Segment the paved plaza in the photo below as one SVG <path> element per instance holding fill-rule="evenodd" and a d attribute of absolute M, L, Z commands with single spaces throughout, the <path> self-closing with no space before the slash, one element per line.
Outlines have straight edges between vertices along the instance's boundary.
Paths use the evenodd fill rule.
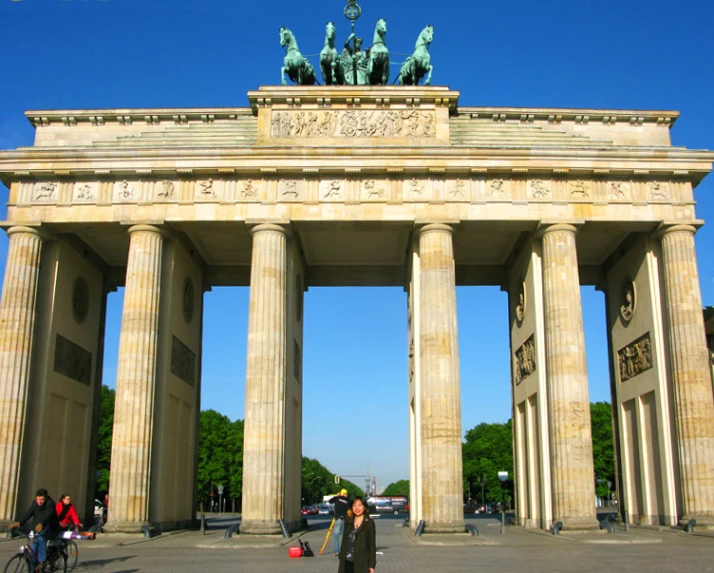
<path fill-rule="evenodd" d="M 597 532 L 555 536 L 540 532 L 530 532 L 517 527 L 508 527 L 501 535 L 499 521 L 492 517 L 479 516 L 466 519 L 478 528 L 480 536 L 456 535 L 425 535 L 417 540 L 409 529 L 401 527 L 402 519 L 383 518 L 377 519 L 378 572 L 433 572 L 514 571 L 543 572 L 576 571 L 580 572 L 637 571 L 713 571 L 714 535 L 690 534 L 665 528 L 631 528 L 628 533 L 619 525 L 614 535 Z M 208 520 L 210 528 L 205 535 L 195 531 L 177 532 L 149 540 L 129 535 L 104 535 L 92 542 L 80 542 L 80 557 L 76 572 L 131 573 L 158 571 L 265 572 L 337 572 L 337 560 L 331 553 L 331 539 L 322 557 L 293 559 L 288 558 L 288 546 L 298 544 L 296 535 L 290 540 L 250 536 L 224 539 L 224 521 Z M 309 531 L 301 535 L 318 553 L 330 521 L 312 519 Z M 0 542 L 0 563 L 4 564 L 18 547 L 19 540 L 4 541 Z"/>

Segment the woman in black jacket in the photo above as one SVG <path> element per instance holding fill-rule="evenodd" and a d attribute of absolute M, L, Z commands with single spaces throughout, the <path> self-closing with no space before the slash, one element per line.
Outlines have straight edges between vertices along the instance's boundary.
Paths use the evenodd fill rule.
<path fill-rule="evenodd" d="M 341 547 L 338 573 L 374 573 L 376 565 L 376 533 L 374 521 L 370 518 L 366 503 L 361 496 L 355 496 L 352 505 L 352 517 L 346 520 Z"/>

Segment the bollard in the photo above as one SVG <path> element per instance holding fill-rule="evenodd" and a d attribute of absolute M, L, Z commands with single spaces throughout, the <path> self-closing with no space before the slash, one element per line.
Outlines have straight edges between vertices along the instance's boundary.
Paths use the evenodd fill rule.
<path fill-rule="evenodd" d="M 479 535 L 478 530 L 475 525 L 471 524 L 466 524 L 465 528 L 467 532 L 471 534 L 471 536 L 477 536 Z"/>
<path fill-rule="evenodd" d="M 607 529 L 609 535 L 610 534 L 614 534 L 615 530 L 613 525 L 609 519 L 604 519 L 606 520 L 600 521 L 599 525 L 600 529 Z"/>
<path fill-rule="evenodd" d="M 625 532 L 629 532 L 630 527 L 629 518 L 629 514 L 627 510 L 624 511 L 624 512 Z"/>
<path fill-rule="evenodd" d="M 402 524 L 402 527 L 409 527 L 409 517 L 405 518 Z"/>
<path fill-rule="evenodd" d="M 505 513 L 503 512 L 501 512 L 501 518 L 500 533 L 503 534 L 505 530 Z"/>
<path fill-rule="evenodd" d="M 420 536 L 423 534 L 425 527 L 425 521 L 421 520 L 418 525 L 415 531 L 414 536 Z"/>
<path fill-rule="evenodd" d="M 149 525 L 143 525 L 142 527 L 141 525 L 141 530 L 144 534 L 145 538 L 150 538 L 154 537 L 154 535 L 155 531 L 153 527 Z"/>
<path fill-rule="evenodd" d="M 693 533 L 694 529 L 696 525 L 696 520 L 694 519 L 690 519 L 686 525 L 684 530 L 688 533 Z"/>
<path fill-rule="evenodd" d="M 283 519 L 279 519 L 279 524 L 284 538 L 288 539 L 292 536 L 288 529 L 288 528 Z"/>
<path fill-rule="evenodd" d="M 553 526 L 552 533 L 554 535 L 559 535 L 560 532 L 563 527 L 563 523 L 561 521 L 557 521 Z"/>
<path fill-rule="evenodd" d="M 200 530 L 203 535 L 207 534 L 206 533 L 206 526 L 205 515 L 206 514 L 202 513 L 200 519 Z"/>

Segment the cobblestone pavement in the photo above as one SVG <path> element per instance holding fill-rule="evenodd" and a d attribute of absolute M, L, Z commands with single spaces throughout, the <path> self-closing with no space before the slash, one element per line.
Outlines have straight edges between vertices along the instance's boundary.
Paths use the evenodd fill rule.
<path fill-rule="evenodd" d="M 524 571 L 536 573 L 649 571 L 653 572 L 714 571 L 714 535 L 685 534 L 681 531 L 633 528 L 627 533 L 620 527 L 614 535 L 596 532 L 555 536 L 509 527 L 501 535 L 499 523 L 493 519 L 468 520 L 479 528 L 478 538 L 467 535 L 449 536 L 425 535 L 417 539 L 396 519 L 381 519 L 377 521 L 378 572 L 501 572 Z M 130 573 L 161 571 L 280 573 L 337 572 L 337 559 L 331 554 L 332 540 L 328 541 L 324 555 L 311 558 L 289 559 L 288 552 L 289 545 L 298 545 L 297 536 L 290 540 L 240 537 L 224 539 L 222 528 L 203 535 L 199 532 L 180 532 L 148 540 L 135 536 L 100 536 L 96 541 L 80 541 L 79 563 L 75 572 Z M 329 521 L 313 520 L 309 531 L 301 535 L 318 553 L 325 536 Z M 20 544 L 17 539 L 0 542 L 0 568 L 10 558 Z"/>

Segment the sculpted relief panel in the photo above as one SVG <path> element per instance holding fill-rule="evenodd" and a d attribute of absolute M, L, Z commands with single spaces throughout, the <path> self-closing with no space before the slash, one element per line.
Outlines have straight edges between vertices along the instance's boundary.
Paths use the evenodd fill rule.
<path fill-rule="evenodd" d="M 276 138 L 361 137 L 436 137 L 436 115 L 434 111 L 406 110 L 345 110 L 325 111 L 321 110 L 309 111 L 273 111 L 271 118 L 271 137 Z"/>
<path fill-rule="evenodd" d="M 652 346 L 649 332 L 648 332 L 630 344 L 618 351 L 618 364 L 620 376 L 620 381 L 624 382 L 652 368 L 653 364 Z"/>

